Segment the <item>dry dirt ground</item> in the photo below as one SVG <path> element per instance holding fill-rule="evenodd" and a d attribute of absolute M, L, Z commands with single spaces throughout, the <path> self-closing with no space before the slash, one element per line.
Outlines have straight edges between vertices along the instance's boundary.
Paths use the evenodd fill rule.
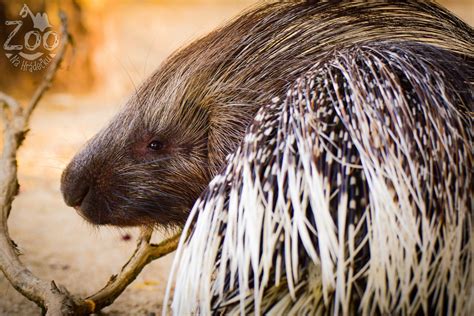
<path fill-rule="evenodd" d="M 108 74 L 102 81 L 101 89 L 85 96 L 62 94 L 51 95 L 44 100 L 34 115 L 30 132 L 19 156 L 21 193 L 15 202 L 9 224 L 12 236 L 23 252 L 22 259 L 39 278 L 54 280 L 64 285 L 73 293 L 85 296 L 101 288 L 112 274 L 116 273 L 134 249 L 137 231 L 132 229 L 94 228 L 84 222 L 74 211 L 63 204 L 59 190 L 59 180 L 62 168 L 83 143 L 111 118 L 137 83 L 147 76 L 170 52 L 225 21 L 248 5 L 249 1 L 232 4 L 222 4 L 161 5 L 150 3 L 143 5 L 126 4 L 113 6 L 102 23 L 107 35 L 100 52 L 96 56 L 97 67 L 104 67 Z M 113 305 L 102 312 L 107 315 L 154 315 L 160 312 L 172 256 L 168 256 L 149 265 L 138 278 Z M 0 315 L 40 315 L 40 309 L 16 292 L 0 274 Z M 474 4 L 470 1 L 456 3 L 446 1 L 455 11 L 473 24 Z M 133 236 L 127 241 L 127 235 Z"/>

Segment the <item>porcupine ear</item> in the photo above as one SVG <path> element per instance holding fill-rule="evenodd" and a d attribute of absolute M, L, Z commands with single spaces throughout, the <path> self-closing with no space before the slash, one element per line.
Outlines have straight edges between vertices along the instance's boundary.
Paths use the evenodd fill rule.
<path fill-rule="evenodd" d="M 208 155 L 211 174 L 215 174 L 219 172 L 222 167 L 223 162 L 225 162 L 227 154 L 233 151 L 235 144 L 240 144 L 243 131 L 242 122 L 251 121 L 251 117 L 249 117 L 248 111 L 243 108 L 244 105 L 227 104 L 225 100 L 219 100 L 216 98 L 208 102 L 213 105 L 207 107 L 208 111 L 208 120 L 209 124 L 208 135 Z M 221 103 L 218 105 L 215 103 Z"/>
<path fill-rule="evenodd" d="M 467 61 L 428 45 L 394 46 L 387 45 L 359 47 L 335 53 L 320 61 L 282 96 L 260 109 L 245 136 L 244 141 L 231 156 L 226 169 L 213 179 L 191 212 L 181 240 L 170 279 L 176 278 L 172 308 L 175 314 L 223 312 L 296 314 L 343 313 L 355 312 L 365 314 L 398 312 L 408 314 L 450 311 L 455 314 L 466 314 L 469 307 L 469 263 L 472 258 L 470 206 L 472 189 L 471 158 L 473 133 L 466 106 L 473 104 L 472 95 L 456 93 L 468 89 L 473 66 L 472 58 Z"/>

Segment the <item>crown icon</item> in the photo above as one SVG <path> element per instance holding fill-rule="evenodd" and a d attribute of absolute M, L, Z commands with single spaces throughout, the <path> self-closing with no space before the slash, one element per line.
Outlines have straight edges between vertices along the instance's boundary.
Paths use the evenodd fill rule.
<path fill-rule="evenodd" d="M 26 18 L 29 14 L 33 22 L 33 27 L 43 32 L 46 28 L 51 27 L 48 17 L 46 13 L 37 13 L 35 16 L 26 4 L 24 4 L 19 14 L 22 18 Z"/>

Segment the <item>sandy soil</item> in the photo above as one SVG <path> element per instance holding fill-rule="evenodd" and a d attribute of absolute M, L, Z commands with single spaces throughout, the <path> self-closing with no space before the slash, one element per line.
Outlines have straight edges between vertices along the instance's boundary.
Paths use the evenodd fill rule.
<path fill-rule="evenodd" d="M 101 51 L 96 56 L 97 67 L 103 67 L 109 76 L 103 78 L 101 90 L 86 96 L 76 96 L 65 94 L 50 95 L 40 106 L 33 119 L 30 133 L 19 155 L 21 192 L 15 203 L 9 223 L 12 237 L 24 253 L 22 259 L 35 274 L 44 279 L 57 281 L 75 294 L 86 296 L 100 289 L 112 274 L 116 273 L 134 249 L 137 231 L 133 229 L 95 228 L 85 223 L 74 211 L 63 204 L 59 190 L 59 180 L 62 169 L 82 144 L 112 117 L 126 96 L 133 91 L 135 85 L 145 78 L 170 52 L 225 21 L 247 6 L 251 1 L 244 1 L 236 4 L 204 5 L 161 5 L 148 3 L 139 7 L 131 3 L 113 6 L 101 24 L 107 34 Z M 112 306 L 102 312 L 107 315 L 154 315 L 160 312 L 168 273 L 172 259 L 171 255 L 149 265 L 138 278 Z M 40 315 L 40 309 L 16 292 L 0 274 L 0 315 Z M 449 3 L 455 11 L 473 24 L 474 4 L 469 1 Z M 127 240 L 129 234 L 132 238 Z"/>

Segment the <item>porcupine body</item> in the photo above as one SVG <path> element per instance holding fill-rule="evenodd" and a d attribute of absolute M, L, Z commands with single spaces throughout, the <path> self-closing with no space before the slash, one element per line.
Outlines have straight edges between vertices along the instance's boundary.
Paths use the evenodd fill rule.
<path fill-rule="evenodd" d="M 313 52 L 305 62 L 309 67 L 300 73 L 297 78 L 258 111 L 238 148 L 228 157 L 225 169 L 214 178 L 191 212 L 180 247 L 174 267 L 175 287 L 172 309 L 175 314 L 201 313 L 312 314 L 444 314 L 467 315 L 473 312 L 473 245 L 472 241 L 473 199 L 473 128 L 474 34 L 472 29 L 430 2 L 328 2 L 295 10 L 296 5 L 291 3 L 263 6 L 254 30 L 259 33 L 286 18 L 288 25 L 261 49 L 272 59 L 272 52 L 311 38 L 312 45 L 299 47 Z"/>

